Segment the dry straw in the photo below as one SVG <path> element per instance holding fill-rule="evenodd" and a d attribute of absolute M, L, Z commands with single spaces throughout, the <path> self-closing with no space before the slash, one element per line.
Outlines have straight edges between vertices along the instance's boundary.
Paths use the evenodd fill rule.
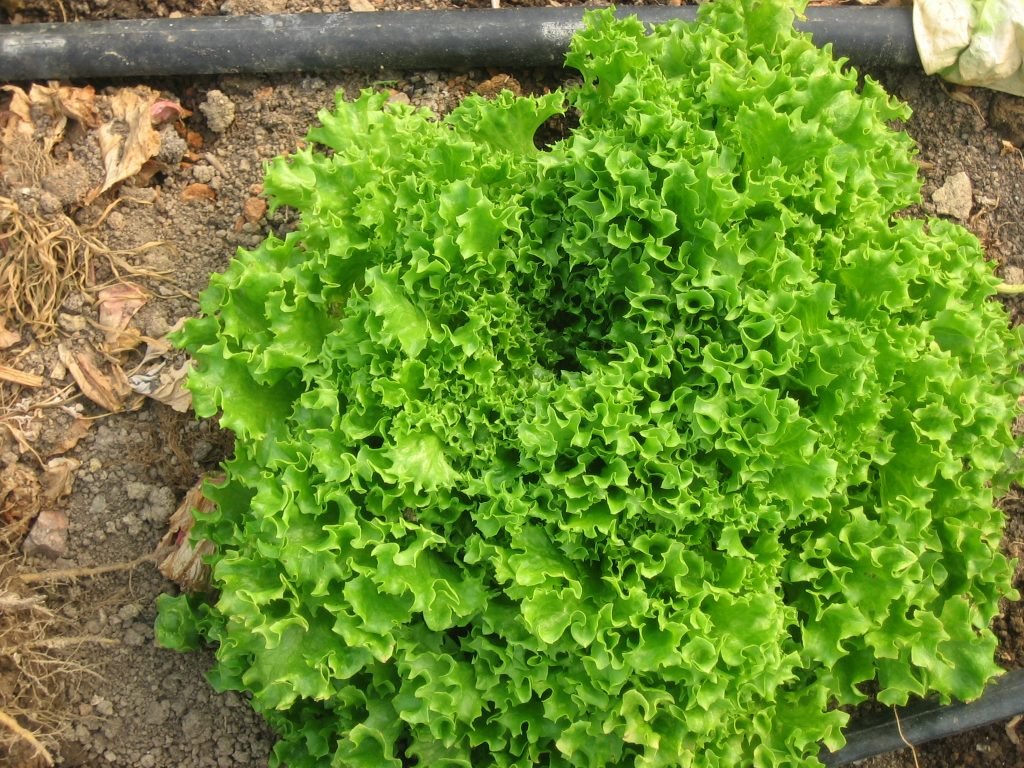
<path fill-rule="evenodd" d="M 159 278 L 161 274 L 130 264 L 129 259 L 140 252 L 163 245 L 161 241 L 152 241 L 133 249 L 111 249 L 95 236 L 95 232 L 118 201 L 112 202 L 92 227 L 84 228 L 63 213 L 45 217 L 27 212 L 13 199 L 0 196 L 0 308 L 21 325 L 33 327 L 37 339 L 46 340 L 56 332 L 56 314 L 71 288 L 76 288 L 86 295 L 110 284 L 121 282 L 129 276 Z"/>

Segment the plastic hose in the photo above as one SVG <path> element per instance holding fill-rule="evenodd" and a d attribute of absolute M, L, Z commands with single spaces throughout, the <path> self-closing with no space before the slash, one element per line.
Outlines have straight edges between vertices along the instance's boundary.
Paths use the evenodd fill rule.
<path fill-rule="evenodd" d="M 1012 670 L 987 687 L 981 698 L 969 704 L 957 703 L 942 707 L 936 703 L 927 703 L 899 711 L 899 722 L 895 718 L 870 726 L 855 724 L 847 735 L 847 746 L 835 753 L 825 753 L 820 757 L 827 767 L 837 767 L 880 754 L 905 748 L 910 744 L 917 746 L 933 740 L 949 736 L 1013 717 L 1024 712 L 1024 670 Z"/>
<path fill-rule="evenodd" d="M 345 69 L 377 70 L 560 66 L 572 34 L 580 27 L 584 8 L 304 14 L 33 24 L 0 27 L 0 81 L 76 78 L 99 78 L 340 70 Z M 832 44 L 834 53 L 859 65 L 918 66 L 910 8 L 829 7 L 808 9 L 796 26 L 810 32 L 818 45 Z M 618 9 L 620 15 L 636 14 L 644 23 L 653 24 L 679 19 L 693 21 L 695 7 L 631 7 Z"/>

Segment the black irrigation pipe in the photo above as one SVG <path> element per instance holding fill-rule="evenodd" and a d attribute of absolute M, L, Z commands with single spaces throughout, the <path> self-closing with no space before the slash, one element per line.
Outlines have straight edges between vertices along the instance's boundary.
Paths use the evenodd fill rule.
<path fill-rule="evenodd" d="M 1012 670 L 990 685 L 981 698 L 969 704 L 956 703 L 943 707 L 932 701 L 900 710 L 898 724 L 894 716 L 872 725 L 852 723 L 847 736 L 847 745 L 836 753 L 824 752 L 820 759 L 830 768 L 847 765 L 859 760 L 888 752 L 906 748 L 908 744 L 917 746 L 933 740 L 953 735 L 1010 718 L 1024 712 L 1024 670 Z"/>
<path fill-rule="evenodd" d="M 314 71 L 345 69 L 374 70 L 560 66 L 571 35 L 580 26 L 582 7 L 529 9 L 267 15 L 33 24 L 0 27 L 0 81 Z M 797 26 L 810 32 L 818 44 L 832 43 L 835 55 L 847 57 L 857 65 L 912 66 L 919 64 L 913 33 L 910 8 L 814 7 Z M 635 14 L 647 24 L 694 19 L 695 7 L 638 7 L 619 8 L 620 15 Z"/>
<path fill-rule="evenodd" d="M 573 32 L 579 28 L 583 9 L 578 8 L 310 14 L 34 24 L 0 27 L 0 81 L 322 71 L 341 69 L 381 70 L 559 66 Z M 847 735 L 848 745 L 838 752 L 821 756 L 827 766 L 841 766 L 871 756 L 961 732 L 1024 713 L 1024 669 L 1007 673 L 976 702 L 943 707 L 928 703 L 902 712 L 898 728 L 895 718 L 871 727 L 854 723 Z M 903 67 L 919 65 L 909 8 L 815 7 L 796 26 L 810 32 L 818 45 L 832 44 L 834 53 L 862 66 Z M 639 7 L 620 8 L 620 15 L 635 14 L 647 24 L 694 19 L 694 7 Z"/>

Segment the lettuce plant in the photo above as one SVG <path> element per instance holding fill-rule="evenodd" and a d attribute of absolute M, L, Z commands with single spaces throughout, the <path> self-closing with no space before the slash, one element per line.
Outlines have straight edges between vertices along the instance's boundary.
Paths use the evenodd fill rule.
<path fill-rule="evenodd" d="M 216 646 L 215 687 L 244 692 L 280 735 L 271 763 L 290 766 L 581 766 L 814 766 L 821 745 L 842 745 L 843 705 L 860 701 L 870 680 L 886 705 L 929 693 L 970 700 L 997 671 L 990 621 L 1011 589 L 1009 564 L 998 550 L 1003 520 L 992 500 L 1007 485 L 1020 358 L 978 241 L 957 225 L 896 216 L 920 197 L 912 141 L 887 125 L 910 112 L 792 30 L 793 8 L 754 0 L 721 0 L 701 8 L 698 23 L 663 25 L 648 37 L 639 22 L 591 12 L 566 61 L 583 75 L 581 86 L 539 97 L 468 98 L 445 119 L 369 92 L 322 113 L 305 149 L 270 164 L 265 186 L 273 203 L 301 213 L 297 230 L 240 254 L 210 285 L 178 340 L 198 361 L 190 383 L 198 415 L 220 414 L 237 441 L 223 484 L 208 489 L 218 508 L 197 522 L 197 535 L 215 542 L 214 595 L 161 599 L 159 638 L 168 647 Z M 572 108 L 580 123 L 563 141 L 538 149 L 534 133 L 545 120 Z"/>

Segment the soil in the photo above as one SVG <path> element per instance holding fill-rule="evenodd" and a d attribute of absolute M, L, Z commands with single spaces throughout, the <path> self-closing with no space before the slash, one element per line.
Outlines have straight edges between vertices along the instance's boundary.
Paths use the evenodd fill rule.
<path fill-rule="evenodd" d="M 469 91 L 493 87 L 495 77 L 513 77 L 528 92 L 558 85 L 566 75 L 552 71 L 505 72 L 477 70 L 461 72 L 391 72 L 148 80 L 144 83 L 192 113 L 163 135 L 171 156 L 145 182 L 131 181 L 85 205 L 82 197 L 103 178 L 100 152 L 87 131 L 69 134 L 56 150 L 57 162 L 40 178 L 0 179 L 0 194 L 43 216 L 61 211 L 112 248 L 140 250 L 128 258 L 131 268 L 168 276 L 134 278 L 150 295 L 130 323 L 144 338 L 157 339 L 197 309 L 195 298 L 212 272 L 223 269 L 237 247 L 253 246 L 290 223 L 282 210 L 268 216 L 260 200 L 262 165 L 274 156 L 297 148 L 319 109 L 331 104 L 338 89 L 353 97 L 363 87 L 388 87 L 400 98 L 445 113 Z M 0 470 L 42 477 L 43 462 L 58 454 L 79 462 L 71 492 L 54 504 L 69 520 L 66 545 L 55 560 L 41 555 L 22 559 L 20 573 L 129 564 L 154 552 L 177 505 L 202 474 L 214 471 L 230 450 L 231 439 L 212 422 L 200 422 L 150 398 L 139 401 L 137 409 L 111 415 L 78 393 L 72 375 L 57 353 L 57 340 L 73 349 L 107 349 L 93 293 L 71 288 L 59 307 L 57 336 L 40 344 L 29 334 L 0 354 L 0 362 L 41 378 L 43 384 L 28 388 L 0 380 L 1 408 L 24 441 L 19 445 L 14 431 L 0 429 Z M 203 676 L 212 663 L 211 653 L 178 654 L 154 646 L 153 629 L 156 596 L 177 589 L 147 561 L 104 574 L 44 584 L 38 588 L 57 617 L 60 636 L 73 639 L 73 658 L 90 669 L 58 692 L 70 724 L 57 739 L 45 742 L 62 766 L 239 768 L 265 765 L 274 738 L 240 695 L 215 693 Z M 980 237 L 1008 283 L 1024 284 L 1024 155 L 1007 140 L 1021 141 L 1023 102 L 978 89 L 950 89 L 915 71 L 871 73 L 915 111 L 906 128 L 919 143 L 925 187 L 922 213 L 937 213 L 932 197 L 954 175 L 965 172 L 973 189 L 964 223 Z M 198 0 L 65 0 L 62 11 L 49 2 L 5 0 L 0 16 L 15 21 L 122 18 L 201 14 L 348 10 L 345 0 Z M 864 762 L 865 768 L 1024 767 L 1024 749 L 1012 727 L 1004 724 Z M 1024 667 L 1024 609 L 1012 602 L 996 623 L 999 662 L 1007 668 Z M 1016 558 L 1024 551 L 1024 505 L 1015 497 L 1003 501 L 1007 516 L 1006 551 Z M 102 356 L 103 370 L 138 368 L 142 352 L 122 350 Z M 487 2 L 384 0 L 378 8 L 491 5 Z M 89 83 L 107 97 L 137 83 Z M 1024 300 L 1007 298 L 1013 322 L 1024 322 Z M 11 753 L 11 765 L 29 764 L 26 753 Z M 82 435 L 72 447 L 67 436 Z"/>

